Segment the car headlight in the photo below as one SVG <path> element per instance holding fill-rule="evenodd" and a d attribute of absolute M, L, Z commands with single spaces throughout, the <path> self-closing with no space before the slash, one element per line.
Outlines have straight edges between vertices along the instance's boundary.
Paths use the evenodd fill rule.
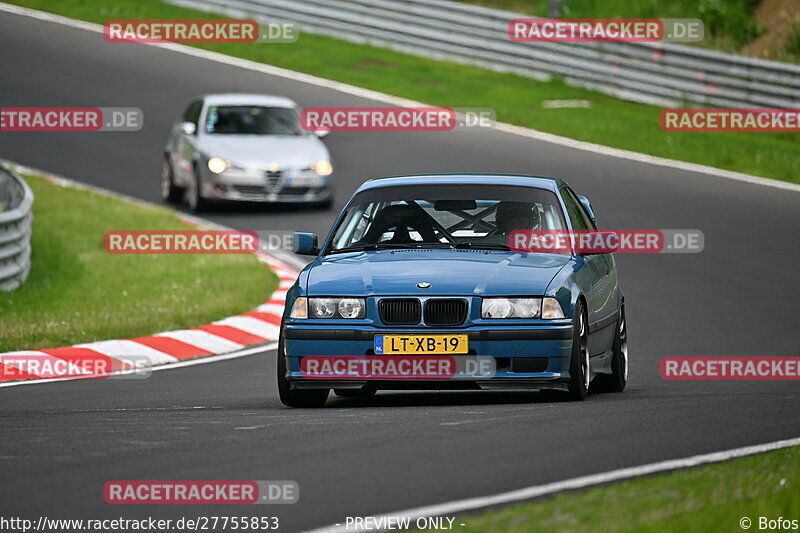
<path fill-rule="evenodd" d="M 565 318 L 562 307 L 561 306 L 557 299 L 550 297 L 545 297 L 543 300 L 541 314 L 541 318 L 546 319 L 561 319 Z"/>
<path fill-rule="evenodd" d="M 327 160 L 321 160 L 311 165 L 312 169 L 322 176 L 327 176 L 333 173 L 333 169 L 332 164 Z"/>
<path fill-rule="evenodd" d="M 208 160 L 207 166 L 210 171 L 215 174 L 219 174 L 225 171 L 229 167 L 229 163 L 221 158 L 217 157 L 213 157 Z"/>
<path fill-rule="evenodd" d="M 486 298 L 482 300 L 481 314 L 482 318 L 496 319 L 517 318 L 538 318 L 541 307 L 541 298 Z"/>
<path fill-rule="evenodd" d="M 326 319 L 334 318 L 345 319 L 360 319 L 365 317 L 365 303 L 364 299 L 356 298 L 308 298 L 309 312 L 308 317 Z"/>
<path fill-rule="evenodd" d="M 290 318 L 308 318 L 308 311 L 307 298 L 303 297 L 298 297 L 295 301 L 292 307 L 290 314 Z"/>

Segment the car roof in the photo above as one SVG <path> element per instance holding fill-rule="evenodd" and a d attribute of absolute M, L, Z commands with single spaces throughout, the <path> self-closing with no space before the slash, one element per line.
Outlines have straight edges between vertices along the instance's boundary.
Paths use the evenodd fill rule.
<path fill-rule="evenodd" d="M 282 107 L 291 108 L 296 107 L 296 103 L 287 97 L 258 94 L 232 93 L 220 93 L 218 94 L 207 94 L 202 97 L 207 105 L 259 105 L 275 107 Z"/>
<path fill-rule="evenodd" d="M 485 184 L 522 186 L 538 188 L 557 192 L 559 187 L 566 183 L 560 178 L 510 174 L 479 174 L 461 173 L 459 174 L 427 174 L 381 177 L 368 180 L 361 185 L 356 192 L 360 192 L 369 189 L 405 185 L 467 184 Z"/>

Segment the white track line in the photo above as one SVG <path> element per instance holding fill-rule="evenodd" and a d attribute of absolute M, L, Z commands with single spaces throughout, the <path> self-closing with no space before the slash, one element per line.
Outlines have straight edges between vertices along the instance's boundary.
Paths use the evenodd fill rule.
<path fill-rule="evenodd" d="M 750 446 L 723 451 L 632 467 L 535 486 L 489 496 L 460 500 L 380 515 L 374 518 L 378 520 L 389 517 L 408 518 L 413 521 L 420 517 L 449 516 L 458 513 L 529 500 L 565 491 L 583 489 L 594 486 L 653 474 L 666 472 L 714 463 L 800 445 L 800 437 L 758 445 Z M 307 533 L 336 533 L 349 531 L 345 525 L 338 524 L 311 530 Z"/>
<path fill-rule="evenodd" d="M 495 129 L 507 133 L 607 156 L 729 179 L 796 192 L 800 192 L 800 184 L 790 183 L 704 165 L 669 159 L 577 140 L 518 126 L 497 122 Z M 431 105 L 370 90 L 347 84 L 281 68 L 173 43 L 145 43 L 145 44 L 208 60 L 341 92 L 350 95 L 403 107 L 429 106 Z M 102 26 L 53 14 L 12 5 L 0 3 L 0 11 L 99 33 L 103 31 Z"/>
<path fill-rule="evenodd" d="M 277 342 L 273 342 L 230 353 L 218 355 L 214 355 L 191 359 L 138 370 L 140 374 L 144 372 L 148 373 L 216 362 L 243 357 L 277 349 Z M 0 388 L 29 385 L 70 381 L 83 378 L 76 377 L 49 379 L 24 380 L 0 383 Z M 118 371 L 110 374 L 109 376 L 119 376 L 132 372 L 128 371 Z"/>

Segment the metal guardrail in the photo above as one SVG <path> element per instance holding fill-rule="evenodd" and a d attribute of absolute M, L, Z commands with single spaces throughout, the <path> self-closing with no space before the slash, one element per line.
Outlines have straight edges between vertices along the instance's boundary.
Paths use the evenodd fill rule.
<path fill-rule="evenodd" d="M 167 0 L 174 4 L 239 17 L 253 18 L 262 22 L 285 20 L 297 22 L 305 32 L 325 34 L 356 42 L 385 47 L 430 58 L 445 59 L 542 80 L 559 75 L 569 84 L 599 91 L 624 99 L 656 105 L 671 106 L 763 107 L 800 108 L 800 65 L 763 60 L 689 46 L 664 43 L 519 43 L 510 41 L 507 31 L 508 21 L 525 15 L 444 0 L 249 0 Z"/>
<path fill-rule="evenodd" d="M 27 279 L 30 268 L 31 250 L 30 239 L 33 216 L 32 209 L 34 198 L 33 193 L 25 181 L 8 168 L 0 166 L 0 291 L 10 291 L 16 289 Z"/>

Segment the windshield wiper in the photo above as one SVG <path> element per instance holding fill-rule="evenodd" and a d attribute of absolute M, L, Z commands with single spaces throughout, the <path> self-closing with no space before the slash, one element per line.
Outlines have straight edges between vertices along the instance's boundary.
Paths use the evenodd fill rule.
<path fill-rule="evenodd" d="M 331 251 L 331 253 L 342 253 L 358 251 L 372 251 L 392 249 L 409 249 L 428 248 L 435 245 L 442 244 L 440 243 L 421 243 L 410 244 L 390 243 L 372 243 L 358 246 L 354 246 L 336 249 Z"/>

